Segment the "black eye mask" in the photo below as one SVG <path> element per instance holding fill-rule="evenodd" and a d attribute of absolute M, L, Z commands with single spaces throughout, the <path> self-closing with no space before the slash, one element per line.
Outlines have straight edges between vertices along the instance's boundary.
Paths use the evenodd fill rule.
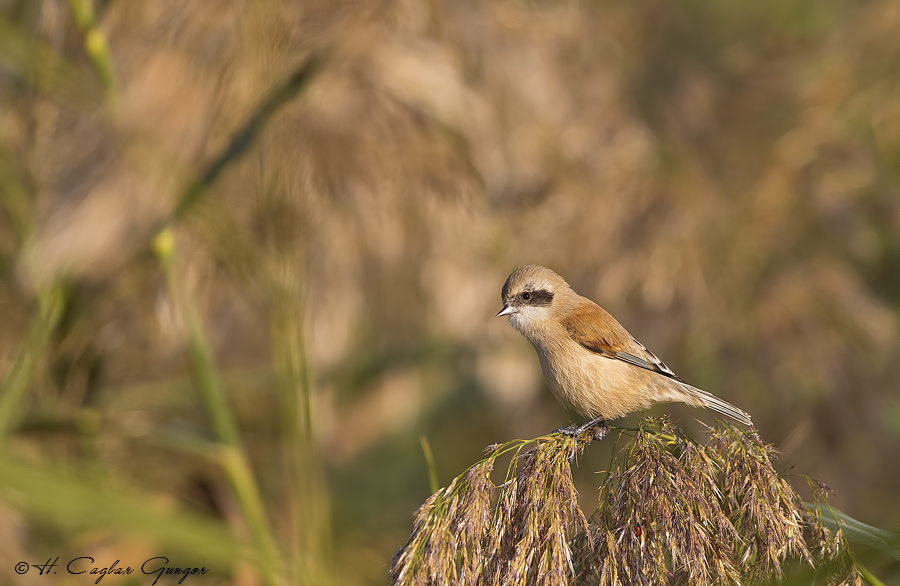
<path fill-rule="evenodd" d="M 536 291 L 525 291 L 520 296 L 520 300 L 521 304 L 530 306 L 539 307 L 548 306 L 552 301 L 554 294 L 545 290 L 538 290 Z"/>

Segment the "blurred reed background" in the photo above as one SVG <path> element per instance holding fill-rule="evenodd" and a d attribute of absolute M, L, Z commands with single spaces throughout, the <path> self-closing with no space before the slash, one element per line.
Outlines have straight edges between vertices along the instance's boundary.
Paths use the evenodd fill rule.
<path fill-rule="evenodd" d="M 682 377 L 751 412 L 762 436 L 783 451 L 779 465 L 820 479 L 836 491 L 831 503 L 858 519 L 896 531 L 900 525 L 900 93 L 900 3 L 800 0 L 723 3 L 708 1 L 348 1 L 0 0 L 0 583 L 86 585 L 86 576 L 15 574 L 14 564 L 85 556 L 135 567 L 154 554 L 214 571 L 187 584 L 376 584 L 384 582 L 390 556 L 409 534 L 412 512 L 431 492 L 420 436 L 429 440 L 442 486 L 477 459 L 486 444 L 543 434 L 573 419 L 546 392 L 533 351 L 496 313 L 501 285 L 512 268 L 529 261 L 550 266 L 614 314 Z M 605 449 L 595 444 L 576 472 L 584 502 L 594 500 Z M 677 422 L 696 431 L 712 414 L 672 406 Z"/>

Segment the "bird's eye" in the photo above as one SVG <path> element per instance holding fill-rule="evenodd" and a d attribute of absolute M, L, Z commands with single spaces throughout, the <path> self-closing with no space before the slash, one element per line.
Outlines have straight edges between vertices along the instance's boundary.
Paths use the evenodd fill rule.
<path fill-rule="evenodd" d="M 526 301 L 528 301 L 530 300 L 532 296 L 530 292 L 524 292 L 522 295 L 522 299 Z"/>

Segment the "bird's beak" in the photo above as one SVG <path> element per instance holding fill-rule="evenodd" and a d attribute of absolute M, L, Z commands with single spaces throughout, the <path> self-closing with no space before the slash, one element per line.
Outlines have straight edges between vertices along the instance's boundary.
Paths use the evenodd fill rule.
<path fill-rule="evenodd" d="M 511 305 L 504 305 L 503 309 L 494 316 L 496 317 L 506 316 L 517 312 L 515 307 Z"/>

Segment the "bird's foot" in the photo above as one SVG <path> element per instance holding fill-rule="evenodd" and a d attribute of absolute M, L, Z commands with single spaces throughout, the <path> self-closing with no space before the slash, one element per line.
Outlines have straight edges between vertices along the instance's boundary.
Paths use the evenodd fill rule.
<path fill-rule="evenodd" d="M 591 438 L 598 441 L 602 440 L 609 431 L 609 426 L 602 417 L 598 417 L 578 426 L 573 425 L 562 427 L 552 433 L 559 433 L 570 437 L 579 438 L 587 431 L 592 430 L 593 432 Z"/>

